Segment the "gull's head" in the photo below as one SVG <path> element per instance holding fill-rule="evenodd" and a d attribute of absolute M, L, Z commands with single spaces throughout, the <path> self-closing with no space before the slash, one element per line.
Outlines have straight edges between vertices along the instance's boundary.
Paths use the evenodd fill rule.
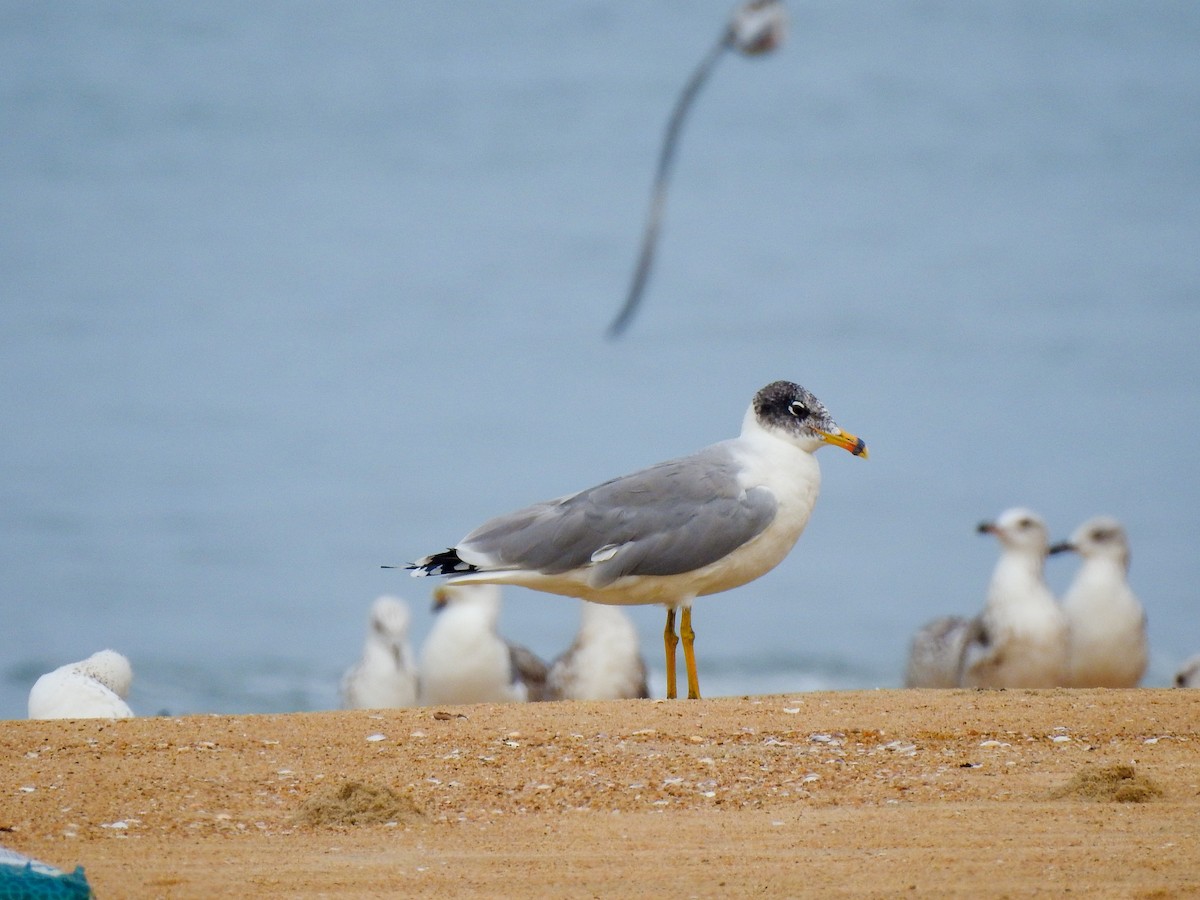
<path fill-rule="evenodd" d="M 1129 561 L 1129 547 L 1125 531 L 1118 520 L 1110 516 L 1100 516 L 1088 520 L 1078 527 L 1068 541 L 1056 544 L 1050 548 L 1050 553 L 1073 551 L 1078 553 L 1085 558 L 1099 558 L 1106 557 L 1116 560 L 1127 568 Z"/>
<path fill-rule="evenodd" d="M 755 395 L 750 411 L 753 420 L 762 430 L 795 444 L 808 452 L 813 452 L 825 444 L 832 444 L 864 458 L 868 456 L 866 445 L 861 439 L 839 427 L 832 419 L 824 405 L 809 391 L 797 384 L 785 381 L 777 381 L 764 387 Z"/>
<path fill-rule="evenodd" d="M 372 605 L 370 615 L 370 627 L 373 635 L 386 642 L 403 640 L 406 636 L 410 620 L 410 613 L 408 607 L 403 601 L 391 596 L 381 596 Z"/>
<path fill-rule="evenodd" d="M 74 670 L 106 686 L 124 700 L 128 697 L 133 675 L 131 665 L 126 657 L 114 650 L 103 650 L 74 665 Z"/>
<path fill-rule="evenodd" d="M 440 612 L 448 607 L 463 608 L 474 608 L 486 611 L 493 620 L 498 616 L 501 598 L 500 586 L 492 584 L 466 584 L 442 583 L 433 590 L 433 612 Z"/>
<path fill-rule="evenodd" d="M 747 55 L 759 55 L 773 50 L 783 43 L 786 36 L 788 19 L 786 8 L 781 0 L 748 0 L 735 8 L 731 16 L 727 40 L 738 51 Z"/>
<path fill-rule="evenodd" d="M 1025 508 L 1013 508 L 1004 512 L 995 520 L 980 523 L 977 530 L 982 533 L 995 535 L 1005 549 L 1032 553 L 1044 557 L 1049 549 L 1048 531 L 1044 521 L 1037 513 Z"/>

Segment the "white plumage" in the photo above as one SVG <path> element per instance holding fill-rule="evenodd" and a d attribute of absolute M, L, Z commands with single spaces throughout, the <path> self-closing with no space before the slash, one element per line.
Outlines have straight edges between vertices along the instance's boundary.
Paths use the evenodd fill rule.
<path fill-rule="evenodd" d="M 361 659 L 343 675 L 340 686 L 343 707 L 349 709 L 399 708 L 417 705 L 418 679 L 408 635 L 410 612 L 403 600 L 383 595 L 373 603 L 369 617 L 367 634 Z"/>
<path fill-rule="evenodd" d="M 435 607 L 439 610 L 433 626 L 423 643 L 420 658 L 420 698 L 423 705 L 493 702 L 520 702 L 543 699 L 546 665 L 525 648 L 509 644 L 496 632 L 501 600 L 500 587 L 493 585 L 443 585 L 435 589 Z"/>
<path fill-rule="evenodd" d="M 581 625 L 572 646 L 552 663 L 547 680 L 548 699 L 597 700 L 645 698 L 649 696 L 646 666 L 641 654 L 636 629 L 626 614 L 618 607 L 581 601 Z"/>
<path fill-rule="evenodd" d="M 1080 526 L 1068 541 L 1052 548 L 1052 552 L 1073 551 L 1080 554 L 1083 561 L 1061 604 L 1069 625 L 1068 675 L 1067 684 L 1072 687 L 1136 687 L 1147 667 L 1146 617 L 1143 606 L 1128 584 L 1127 575 L 1130 559 L 1127 537 L 1120 523 L 1112 517 L 1102 516 L 1091 519 Z"/>
<path fill-rule="evenodd" d="M 696 597 L 728 590 L 756 579 L 780 563 L 795 544 L 808 521 L 819 492 L 820 471 L 813 454 L 827 443 L 866 458 L 865 442 L 836 425 L 820 400 L 796 383 L 777 381 L 761 389 L 751 402 L 738 437 L 567 496 L 544 502 L 487 521 L 449 549 L 409 564 L 415 576 L 450 575 L 450 584 L 512 584 L 607 604 L 662 604 L 668 609 L 664 640 L 668 700 L 676 696 L 675 647 L 682 638 L 690 699 L 699 697 L 690 606 Z M 675 634 L 676 611 L 681 610 L 679 635 Z"/>
<path fill-rule="evenodd" d="M 28 715 L 30 719 L 91 718 L 122 718 L 135 716 L 125 701 L 131 687 L 132 671 L 129 661 L 121 654 L 111 650 L 102 650 L 81 661 L 67 664 L 41 676 L 31 688 L 28 703 Z"/>
<path fill-rule="evenodd" d="M 1001 545 L 1001 554 L 990 581 L 985 607 L 979 618 L 979 638 L 967 645 L 963 669 L 963 686 L 991 688 L 1044 688 L 1064 685 L 1067 672 L 1068 627 L 1066 617 L 1043 580 L 1044 564 L 1049 548 L 1048 532 L 1042 519 L 1030 510 L 1018 508 L 1006 511 L 993 523 L 980 524 L 979 531 L 996 535 Z"/>

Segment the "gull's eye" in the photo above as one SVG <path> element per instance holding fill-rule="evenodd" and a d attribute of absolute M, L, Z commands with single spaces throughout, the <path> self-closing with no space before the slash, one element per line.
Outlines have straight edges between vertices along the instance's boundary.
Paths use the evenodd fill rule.
<path fill-rule="evenodd" d="M 798 400 L 794 400 L 789 404 L 788 411 L 794 416 L 799 419 L 805 419 L 810 415 L 810 411 L 806 404 Z"/>

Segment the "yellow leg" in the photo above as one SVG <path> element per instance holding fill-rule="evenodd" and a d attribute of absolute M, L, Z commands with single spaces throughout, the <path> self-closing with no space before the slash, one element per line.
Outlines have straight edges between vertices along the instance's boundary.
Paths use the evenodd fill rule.
<path fill-rule="evenodd" d="M 680 632 L 682 638 L 684 655 L 688 682 L 688 699 L 700 699 L 696 666 L 694 652 L 694 641 L 695 635 L 691 622 L 691 606 L 684 606 L 682 614 Z"/>
<path fill-rule="evenodd" d="M 676 699 L 676 648 L 679 640 L 675 632 L 675 607 L 668 607 L 667 618 L 664 633 L 665 654 L 666 658 L 667 699 Z"/>

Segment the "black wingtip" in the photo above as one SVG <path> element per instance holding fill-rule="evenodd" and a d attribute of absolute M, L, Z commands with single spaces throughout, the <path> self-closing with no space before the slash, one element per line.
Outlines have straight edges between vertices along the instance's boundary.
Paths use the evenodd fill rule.
<path fill-rule="evenodd" d="M 445 551 L 428 556 L 404 567 L 412 572 L 412 577 L 460 575 L 478 571 L 478 568 L 462 560 L 454 548 L 449 548 Z"/>

